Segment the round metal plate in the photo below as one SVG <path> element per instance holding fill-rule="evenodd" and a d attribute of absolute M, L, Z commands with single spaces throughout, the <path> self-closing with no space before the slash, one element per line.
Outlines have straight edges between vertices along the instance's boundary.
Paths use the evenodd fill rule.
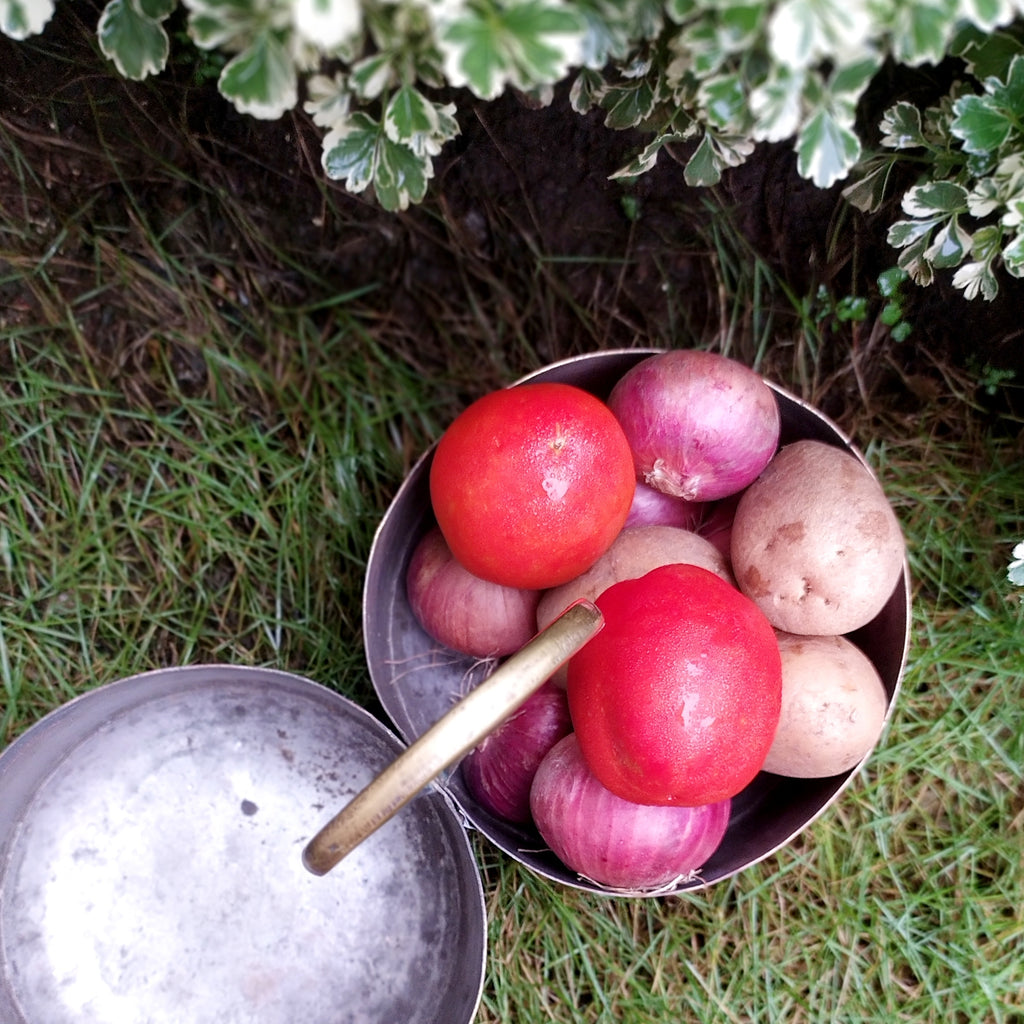
<path fill-rule="evenodd" d="M 386 712 L 407 742 L 412 742 L 487 672 L 486 666 L 439 647 L 417 623 L 405 595 L 405 577 L 409 559 L 420 537 L 433 524 L 429 493 L 430 449 L 410 472 L 381 522 L 369 557 L 363 605 L 365 643 L 372 681 Z M 762 773 L 734 799 L 729 827 L 721 845 L 695 879 L 681 884 L 679 890 L 701 887 L 726 878 L 776 852 L 823 813 L 856 776 L 859 766 L 839 776 L 822 779 L 795 779 Z M 447 782 L 448 790 L 473 825 L 501 849 L 542 876 L 576 888 L 598 892 L 603 890 L 572 872 L 552 854 L 532 827 L 522 827 L 494 818 L 473 799 L 456 770 Z M 910 619 L 909 573 L 905 565 L 902 578 L 877 619 L 850 636 L 875 664 L 887 690 L 890 716 L 897 696 L 908 651 Z M 544 380 L 575 384 L 605 399 L 625 370 L 658 349 L 630 349 L 594 353 L 557 362 L 517 382 Z M 819 440 L 845 449 L 868 465 L 836 425 L 817 410 L 775 385 L 771 385 L 781 410 L 781 444 L 802 438 Z"/>
<path fill-rule="evenodd" d="M 304 870 L 301 849 L 318 828 L 401 752 L 401 742 L 369 714 L 326 688 L 290 674 L 261 669 L 204 666 L 153 672 L 111 684 L 76 699 L 37 723 L 0 755 L 0 1019 L 6 1024 L 179 1024 L 405 1022 L 469 1022 L 475 1015 L 482 989 L 487 928 L 482 888 L 467 837 L 441 792 L 427 790 L 322 879 Z"/>

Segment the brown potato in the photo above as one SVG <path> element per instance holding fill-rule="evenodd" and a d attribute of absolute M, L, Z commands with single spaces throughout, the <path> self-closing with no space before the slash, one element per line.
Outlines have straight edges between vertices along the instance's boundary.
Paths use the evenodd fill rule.
<path fill-rule="evenodd" d="M 904 568 L 905 546 L 899 523 L 877 479 L 864 464 L 845 450 L 818 441 L 801 440 L 783 447 L 758 479 L 741 496 L 734 519 L 731 542 L 732 569 L 739 587 L 757 604 L 777 629 L 808 635 L 836 635 L 849 633 L 873 620 L 892 593 Z"/>
<path fill-rule="evenodd" d="M 568 583 L 547 591 L 542 595 L 537 612 L 538 629 L 543 629 L 571 603 L 581 598 L 592 600 L 613 584 L 622 580 L 638 578 L 663 565 L 680 563 L 697 565 L 715 573 L 734 585 L 725 556 L 708 540 L 684 528 L 661 525 L 624 528 L 607 551 L 591 568 Z"/>
<path fill-rule="evenodd" d="M 888 698 L 880 676 L 868 657 L 844 636 L 804 636 L 777 631 L 782 662 L 782 711 L 775 737 L 763 766 L 764 770 L 789 777 L 813 778 L 837 775 L 853 768 L 868 754 L 880 736 L 888 709 Z"/>

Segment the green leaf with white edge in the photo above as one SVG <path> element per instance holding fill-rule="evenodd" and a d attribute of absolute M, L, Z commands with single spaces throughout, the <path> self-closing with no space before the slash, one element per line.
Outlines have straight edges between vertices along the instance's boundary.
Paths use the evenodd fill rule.
<path fill-rule="evenodd" d="M 138 7 L 137 0 L 110 0 L 105 7 L 98 22 L 97 35 L 100 48 L 104 55 L 112 61 L 120 74 L 131 80 L 141 80 L 164 69 L 169 53 L 169 39 L 160 21 L 145 14 Z"/>
<path fill-rule="evenodd" d="M 962 58 L 971 74 L 981 82 L 992 77 L 1002 80 L 1006 77 L 1011 61 L 1021 52 L 1021 42 L 1014 34 L 1005 31 L 987 32 L 963 30 L 951 45 L 951 53 Z"/>
<path fill-rule="evenodd" d="M 331 77 L 324 75 L 313 75 L 306 80 L 306 92 L 307 98 L 303 105 L 305 112 L 311 115 L 315 124 L 328 129 L 348 116 L 351 106 L 351 94 L 347 87 L 344 73 L 337 72 Z"/>
<path fill-rule="evenodd" d="M 297 105 L 298 85 L 295 65 L 286 45 L 276 33 L 268 30 L 259 34 L 253 42 L 226 65 L 219 79 L 219 91 L 240 111 L 260 119 L 274 120 Z"/>
<path fill-rule="evenodd" d="M 987 301 L 992 301 L 997 296 L 999 288 L 998 283 L 990 263 L 983 261 L 965 263 L 961 266 L 953 276 L 953 286 L 963 291 L 965 298 L 971 300 L 977 298 L 979 294 Z M 918 283 L 929 284 L 930 280 Z"/>
<path fill-rule="evenodd" d="M 1018 195 L 1013 195 L 1005 199 L 1005 211 L 1000 219 L 1001 226 L 1005 229 L 1014 229 L 1024 226 L 1024 196 Z"/>
<path fill-rule="evenodd" d="M 1013 277 L 1018 278 L 1024 277 L 1024 233 L 1019 233 L 1011 240 L 1002 251 L 1002 257 L 1006 269 Z"/>
<path fill-rule="evenodd" d="M 834 101 L 841 100 L 843 105 L 854 110 L 858 101 L 881 67 L 881 60 L 877 54 L 870 53 L 850 62 L 836 65 L 829 78 L 829 89 Z"/>
<path fill-rule="evenodd" d="M 778 62 L 793 69 L 811 67 L 824 60 L 837 65 L 852 63 L 862 58 L 870 49 L 871 34 L 877 23 L 868 0 L 845 0 L 841 4 L 830 0 L 783 0 L 775 6 L 768 23 L 769 54 Z"/>
<path fill-rule="evenodd" d="M 390 211 L 405 210 L 411 202 L 418 203 L 424 198 L 433 170 L 432 160 L 417 154 L 407 147 L 385 137 L 380 140 L 380 152 L 373 184 L 377 199 L 384 208 Z"/>
<path fill-rule="evenodd" d="M 654 139 L 631 161 L 610 175 L 610 179 L 630 179 L 638 177 L 652 169 L 655 165 L 661 150 L 667 145 L 685 141 L 690 138 L 696 129 L 695 124 L 690 132 L 672 132 L 661 134 Z"/>
<path fill-rule="evenodd" d="M 892 28 L 891 43 L 892 52 L 897 62 L 913 67 L 928 63 L 938 64 L 944 58 L 957 21 L 956 13 L 948 4 L 938 3 L 933 2 L 914 2 L 895 5 L 896 14 Z"/>
<path fill-rule="evenodd" d="M 923 243 L 922 253 L 927 248 L 931 234 L 935 228 L 943 222 L 943 218 L 933 218 L 928 220 L 899 220 L 890 225 L 887 231 L 887 241 L 892 247 L 901 249 L 919 243 Z"/>
<path fill-rule="evenodd" d="M 236 50 L 245 48 L 257 34 L 265 30 L 268 12 L 258 0 L 184 0 L 184 5 L 190 11 L 188 29 L 192 41 L 202 49 L 223 49 Z"/>
<path fill-rule="evenodd" d="M 862 164 L 861 175 L 843 188 L 842 193 L 844 199 L 859 210 L 870 213 L 879 209 L 884 201 L 888 192 L 888 183 L 896 158 L 883 158 L 874 166 L 870 164 L 865 168 Z"/>
<path fill-rule="evenodd" d="M 379 142 L 383 135 L 383 127 L 364 112 L 357 111 L 335 125 L 324 137 L 321 162 L 324 169 L 330 179 L 344 181 L 349 192 L 356 193 L 364 191 L 373 181 L 377 168 Z"/>
<path fill-rule="evenodd" d="M 722 172 L 727 166 L 720 158 L 713 145 L 710 134 L 706 131 L 703 138 L 692 156 L 684 168 L 684 178 L 688 186 L 714 186 L 720 182 Z"/>
<path fill-rule="evenodd" d="M 1007 0 L 960 0 L 960 15 L 985 32 L 989 32 L 998 26 L 1008 23 L 1013 17 L 1015 12 L 1015 6 Z"/>
<path fill-rule="evenodd" d="M 383 122 L 385 133 L 392 142 L 401 143 L 419 157 L 438 155 L 444 144 L 459 133 L 454 104 L 435 104 L 424 96 L 414 86 L 408 85 L 398 90 L 386 106 Z"/>
<path fill-rule="evenodd" d="M 453 16 L 442 16 L 438 33 L 448 78 L 451 85 L 467 87 L 482 99 L 494 99 L 509 85 L 524 89 L 560 81 L 581 58 L 586 25 L 577 11 L 554 0 L 523 0 L 500 6 L 492 0 L 482 0 L 478 5 L 454 8 Z"/>
<path fill-rule="evenodd" d="M 630 53 L 634 37 L 625 21 L 611 17 L 607 12 L 585 5 L 580 10 L 585 26 L 581 44 L 580 62 L 583 67 L 599 71 L 611 62 L 625 60 Z"/>
<path fill-rule="evenodd" d="M 650 116 L 655 106 L 655 98 L 653 89 L 647 81 L 642 80 L 625 86 L 615 86 L 608 88 L 600 100 L 600 105 L 606 111 L 605 122 L 607 127 L 618 130 L 634 127 L 640 124 Z"/>
<path fill-rule="evenodd" d="M 41 32 L 52 17 L 54 10 L 54 0 L 0 0 L 0 31 L 12 39 L 23 40 Z"/>
<path fill-rule="evenodd" d="M 957 217 L 953 216 L 936 234 L 930 246 L 925 250 L 924 257 L 937 269 L 949 269 L 962 263 L 972 244 L 972 235 L 961 227 Z"/>
<path fill-rule="evenodd" d="M 802 69 L 794 70 L 776 66 L 771 77 L 752 91 L 749 98 L 750 109 L 753 116 L 753 136 L 760 141 L 779 142 L 794 136 L 799 129 L 803 112 L 803 97 L 806 75 Z"/>
<path fill-rule="evenodd" d="M 934 279 L 934 268 L 924 257 L 924 253 L 927 248 L 928 240 L 925 236 L 902 249 L 897 260 L 898 266 L 907 272 L 908 276 L 917 284 L 923 286 L 930 285 Z"/>
<path fill-rule="evenodd" d="M 887 147 L 900 150 L 915 148 L 926 147 L 928 142 L 924 135 L 920 110 L 912 103 L 901 101 L 886 110 L 880 123 L 881 137 L 881 144 Z"/>
<path fill-rule="evenodd" d="M 364 112 L 358 111 L 329 131 L 323 141 L 322 164 L 330 179 L 343 181 L 350 192 L 359 193 L 372 185 L 383 208 L 394 211 L 407 208 L 410 202 L 420 202 L 425 195 L 428 183 L 433 174 L 433 166 L 429 157 L 415 155 L 408 147 L 389 139 L 382 125 Z"/>
<path fill-rule="evenodd" d="M 714 76 L 702 82 L 698 95 L 698 101 L 706 113 L 709 123 L 717 129 L 738 131 L 744 128 L 745 114 L 748 108 L 748 99 L 744 83 L 739 74 Z"/>
<path fill-rule="evenodd" d="M 138 0 L 138 4 L 140 12 L 147 17 L 160 21 L 164 20 L 178 8 L 178 0 Z"/>
<path fill-rule="evenodd" d="M 351 89 L 360 98 L 369 100 L 378 98 L 397 80 L 396 55 L 393 51 L 382 51 L 370 55 L 354 63 L 349 71 L 348 82 Z"/>
<path fill-rule="evenodd" d="M 954 182 L 944 181 L 934 181 L 911 187 L 905 194 L 901 204 L 904 212 L 913 217 L 931 217 L 937 213 L 950 215 L 968 212 L 968 193 L 966 188 Z"/>
<path fill-rule="evenodd" d="M 860 143 L 854 131 L 839 122 L 829 110 L 819 109 L 805 123 L 797 138 L 798 171 L 802 176 L 811 180 L 820 188 L 828 188 L 846 176 L 856 163 L 861 153 Z"/>
<path fill-rule="evenodd" d="M 665 9 L 667 16 L 678 23 L 683 21 L 690 17 L 697 9 L 697 4 L 696 0 L 666 0 Z"/>
<path fill-rule="evenodd" d="M 738 2 L 732 0 L 718 7 L 716 12 L 720 33 L 726 41 L 726 46 L 734 52 L 738 52 L 754 45 L 764 26 L 769 5 L 761 3 Z"/>
<path fill-rule="evenodd" d="M 970 95 L 961 97 L 954 101 L 953 108 L 956 115 L 950 125 L 950 129 L 954 135 L 962 141 L 964 149 L 970 153 L 984 154 L 996 149 L 1006 140 L 1013 126 L 1012 122 L 1005 112 L 1000 110 L 991 96 Z"/>
<path fill-rule="evenodd" d="M 314 43 L 325 52 L 333 51 L 358 34 L 362 26 L 362 12 L 359 0 L 292 0 L 292 15 L 296 30 L 307 40 Z"/>
<path fill-rule="evenodd" d="M 973 259 L 992 263 L 1000 254 L 1004 233 L 998 225 L 987 225 L 974 232 L 970 255 Z"/>
<path fill-rule="evenodd" d="M 390 139 L 407 143 L 417 135 L 431 135 L 438 126 L 438 113 L 431 101 L 412 85 L 405 85 L 398 89 L 389 101 L 385 110 L 383 123 L 385 131 Z"/>
<path fill-rule="evenodd" d="M 607 85 L 603 75 L 592 69 L 584 68 L 576 76 L 570 88 L 570 105 L 577 114 L 585 114 L 596 106 Z"/>
<path fill-rule="evenodd" d="M 754 149 L 754 142 L 745 136 L 714 132 L 710 127 L 705 127 L 704 135 L 694 153 L 684 168 L 684 179 L 688 186 L 712 186 L 718 184 L 725 169 L 741 165 Z"/>
<path fill-rule="evenodd" d="M 985 81 L 985 89 L 991 93 L 993 99 L 997 106 L 1018 121 L 1024 116 L 1024 55 L 1019 54 L 1011 62 L 1004 82 L 996 78 L 991 78 Z"/>

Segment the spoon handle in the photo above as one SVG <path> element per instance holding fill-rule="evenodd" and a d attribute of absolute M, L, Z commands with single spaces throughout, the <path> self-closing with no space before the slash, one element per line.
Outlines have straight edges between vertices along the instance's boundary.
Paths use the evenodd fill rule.
<path fill-rule="evenodd" d="M 304 866 L 315 875 L 323 875 L 389 819 L 443 771 L 464 756 L 490 734 L 603 626 L 602 614 L 593 603 L 582 599 L 574 604 L 498 668 L 416 740 L 361 791 L 310 840 L 302 854 Z"/>

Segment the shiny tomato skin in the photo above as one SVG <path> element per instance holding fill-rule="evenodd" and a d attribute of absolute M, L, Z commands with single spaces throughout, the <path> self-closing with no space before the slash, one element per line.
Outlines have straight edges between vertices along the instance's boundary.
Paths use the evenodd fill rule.
<path fill-rule="evenodd" d="M 571 716 L 584 758 L 601 783 L 618 796 L 637 803 L 696 806 L 730 798 L 752 781 L 764 762 L 778 724 L 781 708 L 781 658 L 775 634 L 762 612 L 745 595 L 713 573 L 697 566 L 676 564 L 661 567 L 640 578 L 614 584 L 595 600 L 604 617 L 604 628 L 569 661 L 567 681 Z"/>
<path fill-rule="evenodd" d="M 633 461 L 626 437 L 611 411 L 599 398 L 573 385 L 553 382 L 526 383 L 487 394 L 470 405 L 448 427 L 435 449 L 430 472 L 430 497 L 436 520 L 455 558 L 470 572 L 494 583 L 526 589 L 542 589 L 564 583 L 586 570 L 608 548 L 626 521 L 635 488 Z"/>

